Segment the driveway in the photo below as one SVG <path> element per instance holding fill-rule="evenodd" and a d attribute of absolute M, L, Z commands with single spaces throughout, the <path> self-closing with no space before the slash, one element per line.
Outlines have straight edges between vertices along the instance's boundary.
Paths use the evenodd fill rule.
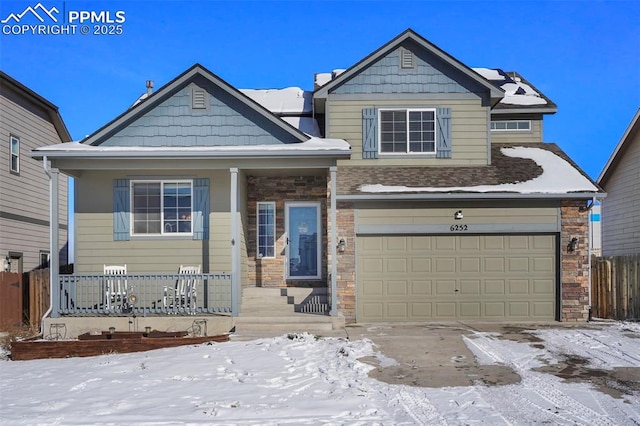
<path fill-rule="evenodd" d="M 613 323 L 609 322 L 594 322 L 579 325 L 561 323 L 525 324 L 469 323 L 458 322 L 443 324 L 371 324 L 346 327 L 346 333 L 350 339 L 368 338 L 374 342 L 383 356 L 364 358 L 360 360 L 376 367 L 368 375 L 386 383 L 435 388 L 481 385 L 497 386 L 521 383 L 523 372 L 528 370 L 551 374 L 569 382 L 580 382 L 589 383 L 600 391 L 617 398 L 640 391 L 640 328 L 629 329 L 626 334 L 635 344 L 620 349 L 619 343 L 585 338 L 584 330 L 597 331 Z M 569 347 L 576 346 L 576 351 L 567 351 L 563 344 L 549 344 L 537 334 L 546 332 L 551 336 L 556 336 L 553 330 L 570 331 L 561 333 L 564 339 L 575 339 L 575 345 L 567 341 Z M 620 367 L 600 368 L 599 354 L 610 354 L 612 358 L 620 357 Z M 512 352 L 523 351 L 519 360 L 501 352 L 499 341 Z M 521 361 L 529 358 L 541 361 L 526 367 Z"/>

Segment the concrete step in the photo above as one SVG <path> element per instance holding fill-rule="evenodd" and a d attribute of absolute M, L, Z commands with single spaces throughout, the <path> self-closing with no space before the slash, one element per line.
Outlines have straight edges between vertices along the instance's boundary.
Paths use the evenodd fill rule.
<path fill-rule="evenodd" d="M 338 331 L 344 329 L 344 319 L 342 318 L 319 315 L 304 314 L 278 315 L 257 315 L 253 314 L 242 314 L 234 319 L 235 332 L 242 335 L 250 335 L 258 333 L 262 334 L 267 333 L 275 335 L 286 333 L 304 332 L 315 333 L 329 333 Z"/>

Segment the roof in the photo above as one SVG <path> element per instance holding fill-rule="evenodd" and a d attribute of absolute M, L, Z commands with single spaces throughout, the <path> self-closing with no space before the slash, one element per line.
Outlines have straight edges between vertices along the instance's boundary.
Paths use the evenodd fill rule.
<path fill-rule="evenodd" d="M 197 76 L 201 76 L 231 95 L 282 129 L 291 134 L 293 138 L 301 142 L 308 140 L 310 136 L 287 123 L 216 75 L 201 65 L 197 63 L 191 67 L 149 96 L 136 102 L 133 106 L 80 142 L 84 144 L 95 145 L 100 143 L 111 136 L 131 122 L 140 117 L 180 89 L 185 86 Z"/>
<path fill-rule="evenodd" d="M 597 180 L 599 185 L 604 186 L 609 178 L 614 172 L 616 167 L 622 156 L 631 143 L 635 134 L 637 134 L 640 130 L 640 107 L 636 112 L 631 122 L 624 133 L 604 167 Z"/>
<path fill-rule="evenodd" d="M 514 71 L 506 72 L 500 69 L 486 68 L 472 68 L 476 72 L 504 91 L 506 96 L 495 106 L 493 112 L 500 112 L 504 113 L 517 112 L 516 110 L 524 110 L 527 112 L 536 112 L 534 110 L 545 113 L 555 113 L 557 110 L 557 105 L 548 98 L 521 75 Z"/>
<path fill-rule="evenodd" d="M 338 199 L 368 199 L 455 198 L 525 198 L 529 197 L 550 198 L 580 198 L 605 197 L 604 193 L 556 144 L 542 143 L 529 144 L 492 144 L 492 164 L 487 166 L 407 167 L 368 167 L 364 166 L 342 167 L 338 169 L 337 190 Z"/>
<path fill-rule="evenodd" d="M 31 102 L 35 103 L 47 111 L 56 130 L 61 141 L 68 142 L 72 140 L 68 130 L 59 112 L 58 107 L 31 89 L 16 80 L 4 72 L 0 70 L 0 86 L 4 86 L 9 87 Z"/>
<path fill-rule="evenodd" d="M 313 111 L 312 100 L 313 96 L 313 92 L 304 90 L 298 87 L 291 87 L 280 89 L 240 89 L 241 92 L 273 113 L 279 116 L 298 115 L 308 114 L 310 116 Z"/>
<path fill-rule="evenodd" d="M 455 58 L 442 50 L 409 28 L 384 45 L 379 48 L 343 72 L 339 73 L 331 80 L 317 89 L 313 95 L 317 98 L 322 98 L 327 96 L 330 91 L 348 80 L 370 65 L 401 45 L 405 41 L 410 39 L 430 53 L 435 55 L 445 63 L 452 67 L 487 89 L 495 105 L 504 95 L 501 89 L 492 84 L 487 80 Z"/>
<path fill-rule="evenodd" d="M 326 139 L 313 137 L 304 142 L 291 144 L 250 145 L 230 146 L 201 146 L 179 147 L 156 147 L 140 146 L 132 147 L 91 145 L 72 142 L 47 146 L 32 151 L 31 156 L 35 158 L 64 159 L 68 158 L 79 159 L 163 159 L 186 158 L 211 159 L 246 158 L 254 158 L 259 157 L 278 158 L 294 156 L 301 158 L 306 157 L 337 157 L 348 158 L 351 153 L 351 147 L 346 141 L 339 139 Z"/>

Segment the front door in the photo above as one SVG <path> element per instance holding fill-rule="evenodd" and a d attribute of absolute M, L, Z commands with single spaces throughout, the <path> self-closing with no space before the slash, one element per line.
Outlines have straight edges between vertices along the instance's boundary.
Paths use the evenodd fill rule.
<path fill-rule="evenodd" d="M 285 223 L 287 235 L 286 256 L 286 273 L 288 279 L 319 279 L 321 275 L 321 227 L 320 202 L 288 202 L 285 206 Z"/>

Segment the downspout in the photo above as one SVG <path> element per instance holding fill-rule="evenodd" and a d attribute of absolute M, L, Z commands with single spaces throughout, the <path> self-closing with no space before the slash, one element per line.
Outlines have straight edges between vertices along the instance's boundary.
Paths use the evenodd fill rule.
<path fill-rule="evenodd" d="M 50 203 L 49 209 L 50 239 L 50 261 L 52 258 L 52 253 L 54 253 L 51 249 L 52 241 L 52 237 L 53 227 L 51 226 L 53 213 L 51 203 L 51 190 L 52 190 L 51 186 L 52 176 L 48 164 L 48 160 L 46 154 L 43 158 L 43 172 L 47 175 L 49 182 L 49 187 L 50 195 L 49 193 Z M 51 313 L 53 306 L 53 296 L 52 275 L 51 261 L 50 264 L 50 270 L 49 274 L 50 284 L 50 306 L 43 315 L 41 319 L 40 334 L 44 337 L 44 319 Z"/>
<path fill-rule="evenodd" d="M 588 215 L 588 230 L 589 234 L 588 255 L 588 281 L 589 279 L 588 288 L 588 321 L 591 321 L 592 317 L 592 279 L 591 275 L 592 267 L 591 269 L 592 246 L 592 232 L 593 232 L 591 219 L 590 214 L 591 209 L 593 208 L 596 202 L 596 198 L 595 195 L 592 199 L 591 204 L 586 207 L 586 211 Z"/>

